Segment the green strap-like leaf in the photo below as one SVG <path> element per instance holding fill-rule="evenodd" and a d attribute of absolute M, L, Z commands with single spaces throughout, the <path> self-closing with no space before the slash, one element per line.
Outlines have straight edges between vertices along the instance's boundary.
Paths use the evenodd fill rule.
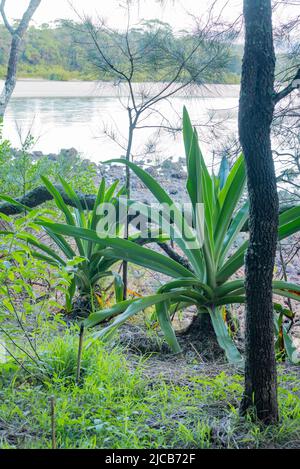
<path fill-rule="evenodd" d="M 242 365 L 243 363 L 243 359 L 240 353 L 236 347 L 228 332 L 228 328 L 224 321 L 222 316 L 222 312 L 220 308 L 209 309 L 211 319 L 214 330 L 216 334 L 217 340 L 220 346 L 224 351 L 229 362 L 232 363 Z"/>
<path fill-rule="evenodd" d="M 157 181 L 148 173 L 133 163 L 120 159 L 114 159 L 107 162 L 108 164 L 113 162 L 127 165 L 141 180 L 153 194 L 160 203 L 172 206 L 174 213 L 173 218 L 171 212 L 171 222 L 174 223 L 179 231 L 184 230 L 186 237 L 190 240 L 194 238 L 194 234 L 182 215 L 181 211 L 177 209 L 176 205 L 173 201 Z M 189 259 L 195 271 L 199 272 L 199 276 L 203 274 L 200 270 L 203 263 L 201 253 L 199 249 L 191 249 L 187 246 L 183 248 L 186 255 Z"/>
<path fill-rule="evenodd" d="M 233 244 L 249 217 L 249 202 L 246 202 L 243 206 L 234 217 L 231 222 L 226 234 L 222 245 L 220 258 L 218 264 L 221 267 L 224 262 L 224 260 L 229 250 Z"/>
<path fill-rule="evenodd" d="M 116 303 L 119 303 L 123 301 L 124 299 L 124 284 L 122 278 L 119 274 L 115 273 L 114 274 L 114 287 L 115 293 Z"/>
<path fill-rule="evenodd" d="M 58 190 L 55 187 L 45 176 L 40 176 L 50 194 L 52 195 L 57 206 L 62 212 L 64 215 L 68 224 L 71 226 L 76 226 L 75 221 L 73 216 Z M 82 244 L 80 239 L 76 238 L 75 239 L 80 255 L 84 257 L 85 256 L 85 252 Z"/>
<path fill-rule="evenodd" d="M 102 338 L 113 331 L 125 322 L 131 317 L 147 308 L 158 304 L 167 300 L 173 300 L 180 296 L 182 292 L 172 292 L 156 295 L 152 295 L 145 298 L 139 299 L 137 301 L 133 301 L 123 313 L 117 316 L 117 318 L 108 326 L 101 330 L 97 337 Z M 123 305 L 120 302 L 119 305 Z"/>
<path fill-rule="evenodd" d="M 93 327 L 99 324 L 105 320 L 124 312 L 131 304 L 139 300 L 137 299 L 130 299 L 125 301 L 118 303 L 110 308 L 107 308 L 96 312 L 91 314 L 84 322 L 84 325 L 89 328 Z"/>
<path fill-rule="evenodd" d="M 298 353 L 297 348 L 292 338 L 288 333 L 285 326 L 283 324 L 282 332 L 283 330 L 283 336 L 284 344 L 287 355 L 290 362 L 295 365 L 299 365 L 300 363 L 300 358 Z"/>
<path fill-rule="evenodd" d="M 163 302 L 156 305 L 156 313 L 161 329 L 164 334 L 165 339 L 171 349 L 175 353 L 181 353 L 181 348 L 177 340 L 176 335 L 173 328 L 168 309 L 168 302 Z"/>
<path fill-rule="evenodd" d="M 177 262 L 161 254 L 136 244 L 128 240 L 117 238 L 107 238 L 109 237 L 100 238 L 94 231 L 67 225 L 43 222 L 43 224 L 49 228 L 54 232 L 60 234 L 84 239 L 98 243 L 102 249 L 109 247 L 112 249 L 106 252 L 107 257 L 126 260 L 150 269 L 163 273 L 172 277 L 191 277 L 191 272 L 187 269 Z"/>
<path fill-rule="evenodd" d="M 225 154 L 222 158 L 219 170 L 218 179 L 219 177 L 219 185 L 221 191 L 225 185 L 226 182 L 230 171 L 228 160 L 226 155 Z"/>
<path fill-rule="evenodd" d="M 233 167 L 228 177 L 224 187 L 220 193 L 219 197 L 220 207 L 220 212 L 215 229 L 215 259 L 218 261 L 223 245 L 226 234 L 229 226 L 232 221 L 233 215 L 244 189 L 246 180 L 246 175 L 245 164 L 243 155 L 241 155 Z"/>
<path fill-rule="evenodd" d="M 240 247 L 226 262 L 218 272 L 217 275 L 217 283 L 220 284 L 224 283 L 227 280 L 240 268 L 243 267 L 245 254 L 249 244 L 249 242 L 247 239 Z"/>
<path fill-rule="evenodd" d="M 209 302 L 209 299 L 213 297 L 214 292 L 213 291 L 209 286 L 194 278 L 186 279 L 188 278 L 181 278 L 176 280 L 169 282 L 161 287 L 158 291 L 159 292 L 165 292 L 180 288 L 192 286 L 203 290 L 207 296 Z"/>
<path fill-rule="evenodd" d="M 220 286 L 215 289 L 214 293 L 216 298 L 222 297 L 230 293 L 232 293 L 244 287 L 244 279 L 239 279 L 229 282 L 227 282 Z"/>
<path fill-rule="evenodd" d="M 22 233 L 18 235 L 17 234 L 17 238 L 24 240 L 28 243 L 44 252 L 54 259 L 53 260 L 57 261 L 56 264 L 59 264 L 65 267 L 66 263 L 55 251 L 45 244 L 40 242 L 39 240 L 32 235 L 28 233 Z"/>
<path fill-rule="evenodd" d="M 100 204 L 104 202 L 105 192 L 105 180 L 106 179 L 102 178 L 97 194 L 94 206 L 92 212 L 89 227 L 87 227 L 95 231 L 98 219 L 97 211 Z"/>

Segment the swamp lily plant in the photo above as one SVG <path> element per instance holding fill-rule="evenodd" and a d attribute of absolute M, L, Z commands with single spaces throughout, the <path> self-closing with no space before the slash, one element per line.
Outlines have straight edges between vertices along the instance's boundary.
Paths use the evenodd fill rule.
<path fill-rule="evenodd" d="M 165 228 L 169 225 L 168 235 L 184 254 L 190 265 L 190 269 L 160 253 L 142 246 L 138 246 L 130 240 L 111 238 L 100 239 L 92 228 L 55 224 L 46 226 L 54 233 L 72 236 L 93 243 L 98 243 L 106 259 L 122 259 L 169 276 L 172 280 L 164 284 L 154 295 L 122 301 L 112 307 L 91 314 L 84 324 L 89 327 L 93 327 L 105 320 L 115 318 L 94 336 L 103 338 L 134 315 L 148 307 L 155 306 L 157 316 L 160 326 L 171 349 L 176 353 L 180 352 L 180 347 L 173 329 L 170 314 L 176 306 L 182 309 L 192 305 L 196 306 L 198 313 L 209 315 L 219 344 L 230 362 L 240 363 L 243 359 L 232 338 L 223 314 L 224 305 L 241 304 L 245 303 L 244 278 L 237 278 L 239 269 L 243 267 L 245 254 L 249 240 L 243 241 L 236 250 L 235 243 L 249 217 L 248 201 L 242 202 L 246 179 L 245 163 L 242 154 L 229 172 L 228 162 L 223 159 L 218 176 L 210 175 L 199 147 L 197 132 L 192 126 L 186 109 L 184 109 L 183 122 L 183 133 L 188 175 L 187 188 L 193 213 L 194 224 L 197 232 L 198 206 L 204 204 L 203 241 L 196 246 L 190 246 L 190 239 L 195 238 L 195 232 L 180 209 L 174 209 L 175 203 L 156 180 L 148 173 L 133 163 L 123 160 L 111 160 L 127 165 L 140 179 L 152 193 L 160 204 L 166 204 L 173 209 L 173 216 L 169 220 L 169 214 L 151 212 L 153 222 L 164 219 Z M 300 230 L 300 207 L 295 207 L 284 212 L 280 217 L 278 236 L 280 241 Z M 300 301 L 300 287 L 292 283 L 273 280 L 273 290 L 275 295 Z M 281 321 L 275 320 L 277 328 L 282 332 L 290 357 L 295 356 L 295 350 Z M 289 317 L 290 312 L 276 302 L 273 310 L 279 314 Z M 138 202 L 140 213 L 147 216 L 149 206 Z M 188 240 L 178 235 L 184 225 Z"/>
<path fill-rule="evenodd" d="M 119 181 L 115 181 L 108 189 L 103 178 L 100 184 L 93 207 L 90 211 L 83 204 L 72 186 L 60 177 L 61 185 L 65 193 L 75 208 L 70 208 L 65 202 L 60 192 L 46 177 L 42 177 L 43 182 L 49 192 L 52 196 L 60 215 L 65 219 L 66 224 L 71 230 L 68 237 L 56 232 L 51 228 L 55 225 L 52 219 L 45 216 L 35 218 L 35 223 L 42 226 L 54 244 L 55 248 L 42 241 L 31 233 L 25 232 L 11 234 L 28 243 L 31 248 L 31 252 L 33 256 L 50 264 L 67 270 L 70 275 L 70 285 L 66 297 L 66 306 L 68 311 L 72 311 L 72 302 L 76 289 L 82 299 L 86 299 L 88 303 L 92 303 L 100 281 L 107 277 L 113 278 L 116 301 L 123 301 L 123 284 L 121 276 L 110 269 L 116 263 L 116 259 L 104 258 L 102 252 L 102 247 L 95 241 L 82 239 L 74 233 L 75 227 L 94 231 L 102 215 L 97 210 L 101 204 L 117 204 L 120 196 L 124 194 L 124 188 L 118 189 Z M 12 203 L 20 205 L 18 202 L 5 196 L 0 197 Z M 113 228 L 118 232 L 120 225 Z M 31 211 L 29 207 L 24 207 L 27 211 Z"/>

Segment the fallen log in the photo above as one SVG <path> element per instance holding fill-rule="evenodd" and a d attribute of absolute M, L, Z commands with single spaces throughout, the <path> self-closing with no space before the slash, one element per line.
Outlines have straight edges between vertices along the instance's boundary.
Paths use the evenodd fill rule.
<path fill-rule="evenodd" d="M 48 201 L 53 200 L 53 196 L 49 192 L 45 186 L 40 186 L 27 193 L 23 196 L 15 198 L 16 202 L 20 204 L 29 208 L 34 208 L 43 204 Z M 22 206 L 13 204 L 8 202 L 0 204 L 0 213 L 10 216 L 19 214 L 24 212 L 24 208 Z M 90 194 L 85 194 L 76 191 L 82 206 L 89 210 L 93 209 L 96 199 L 96 195 Z M 55 187 L 61 195 L 65 203 L 70 206 L 76 207 L 74 201 L 69 198 L 65 192 L 62 186 L 56 184 Z M 294 207 L 294 205 L 282 205 L 280 208 L 280 214 Z M 246 222 L 241 231 L 244 232 L 248 232 L 248 223 Z"/>

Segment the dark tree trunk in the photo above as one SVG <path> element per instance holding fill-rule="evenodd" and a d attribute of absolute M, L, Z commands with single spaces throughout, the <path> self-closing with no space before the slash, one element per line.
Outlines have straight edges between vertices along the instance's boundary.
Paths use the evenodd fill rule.
<path fill-rule="evenodd" d="M 274 345 L 272 289 L 272 282 L 276 250 L 279 208 L 274 165 L 271 150 L 270 129 L 274 111 L 274 80 L 275 58 L 273 43 L 271 0 L 244 0 L 244 15 L 246 32 L 239 111 L 239 133 L 247 167 L 248 187 L 250 206 L 249 228 L 250 240 L 245 262 L 246 272 L 246 353 L 245 376 L 245 391 L 240 413 L 245 413 L 250 407 L 254 406 L 258 418 L 266 423 L 275 423 L 278 419 L 276 367 Z"/>

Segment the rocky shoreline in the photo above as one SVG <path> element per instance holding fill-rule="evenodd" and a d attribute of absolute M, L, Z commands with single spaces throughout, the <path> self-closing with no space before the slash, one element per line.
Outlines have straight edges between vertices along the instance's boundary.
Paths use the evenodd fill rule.
<path fill-rule="evenodd" d="M 151 159 L 146 159 L 145 161 L 136 159 L 134 163 L 141 167 L 157 180 L 173 199 L 177 202 L 181 201 L 188 202 L 188 197 L 185 186 L 187 177 L 185 158 L 180 158 L 176 161 L 171 157 L 165 160 L 159 165 L 154 165 Z M 30 155 L 35 162 L 39 159 L 45 157 L 52 161 L 56 161 L 63 156 L 64 158 L 73 160 L 80 159 L 82 164 L 94 168 L 96 175 L 96 184 L 104 176 L 109 185 L 119 178 L 121 184 L 125 182 L 125 166 L 116 164 L 108 164 L 104 162 L 95 163 L 88 159 L 82 159 L 79 152 L 74 148 L 69 149 L 62 149 L 59 154 L 49 153 L 51 154 L 45 154 L 39 151 L 33 151 Z M 132 198 L 142 201 L 155 201 L 155 199 L 133 172 L 131 172 L 131 194 Z M 15 154 L 19 153 L 16 150 Z"/>

